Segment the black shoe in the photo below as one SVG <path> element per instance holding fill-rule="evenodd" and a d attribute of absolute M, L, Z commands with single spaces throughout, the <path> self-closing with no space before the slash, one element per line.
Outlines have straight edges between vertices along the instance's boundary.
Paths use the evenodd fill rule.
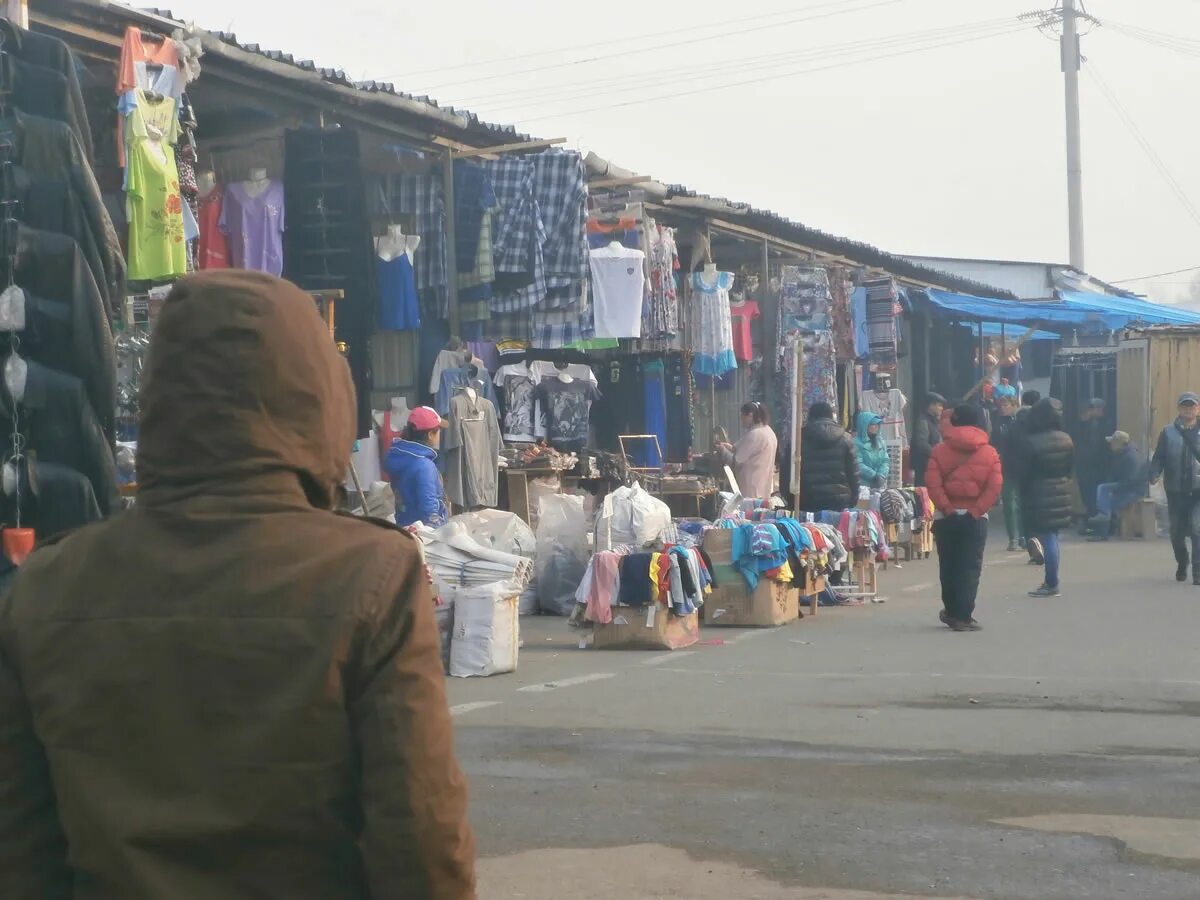
<path fill-rule="evenodd" d="M 1186 581 L 1187 577 L 1188 563 L 1183 563 L 1178 565 L 1176 573 L 1176 580 L 1181 583 Z"/>
<path fill-rule="evenodd" d="M 1031 563 L 1037 565 L 1043 565 L 1045 561 L 1044 550 L 1041 541 L 1036 538 L 1028 538 L 1026 548 L 1029 555 Z"/>
<path fill-rule="evenodd" d="M 939 621 L 942 623 L 949 626 L 952 621 L 949 617 L 945 609 L 943 609 L 938 613 Z"/>

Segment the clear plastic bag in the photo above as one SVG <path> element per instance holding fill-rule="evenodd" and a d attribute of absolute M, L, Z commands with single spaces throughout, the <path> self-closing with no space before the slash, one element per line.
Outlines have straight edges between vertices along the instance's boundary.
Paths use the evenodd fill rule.
<path fill-rule="evenodd" d="M 670 508 L 662 501 L 652 496 L 639 485 L 622 487 L 610 493 L 605 499 L 596 517 L 595 544 L 597 550 L 607 550 L 622 544 L 631 544 L 639 548 L 658 541 L 663 532 L 671 525 L 672 519 Z"/>
<path fill-rule="evenodd" d="M 462 523 L 471 537 L 482 546 L 533 559 L 536 552 L 536 539 L 533 531 L 517 514 L 498 510 L 484 509 L 455 516 L 449 521 Z"/>
<path fill-rule="evenodd" d="M 570 616 L 575 604 L 575 592 L 586 570 L 590 555 L 587 538 L 587 527 L 582 496 L 554 494 L 541 497 L 536 537 L 537 553 L 535 564 L 535 574 L 538 590 L 539 607 L 544 614 Z"/>

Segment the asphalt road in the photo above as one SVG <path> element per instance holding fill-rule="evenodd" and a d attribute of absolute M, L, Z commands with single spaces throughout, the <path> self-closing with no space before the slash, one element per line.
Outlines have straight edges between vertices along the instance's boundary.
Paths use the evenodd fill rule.
<path fill-rule="evenodd" d="M 460 756 L 470 777 L 483 900 L 662 898 L 794 900 L 874 900 L 896 896 L 971 898 L 975 900 L 1200 899 L 1200 587 L 1176 584 L 1167 543 L 1068 544 L 1064 549 L 1062 599 L 1040 601 L 1025 596 L 1041 577 L 993 536 L 977 616 L 986 629 L 975 634 L 953 634 L 937 623 L 936 559 L 880 573 L 882 605 L 822 610 L 819 616 L 776 630 L 705 629 L 700 646 L 667 654 L 583 650 L 561 620 L 525 619 L 519 673 L 450 684 Z"/>

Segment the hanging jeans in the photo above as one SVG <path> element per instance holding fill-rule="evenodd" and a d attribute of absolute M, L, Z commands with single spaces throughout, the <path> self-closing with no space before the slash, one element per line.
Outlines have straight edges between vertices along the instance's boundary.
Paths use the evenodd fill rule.
<path fill-rule="evenodd" d="M 1059 577 L 1061 549 L 1058 530 L 1037 535 L 1042 544 L 1045 562 L 1045 585 L 1052 588 L 1058 588 L 1060 584 Z"/>
<path fill-rule="evenodd" d="M 968 514 L 953 516 L 937 520 L 932 527 L 937 547 L 943 606 L 948 617 L 956 621 L 966 623 L 972 620 L 979 586 L 988 531 L 988 518 L 977 519 Z"/>
<path fill-rule="evenodd" d="M 645 411 L 645 435 L 657 435 L 659 443 L 659 452 L 656 452 L 651 441 L 638 441 L 640 453 L 634 454 L 640 466 L 658 467 L 663 464 L 667 446 L 667 414 L 666 393 L 663 362 L 653 361 L 645 364 L 643 371 Z"/>
<path fill-rule="evenodd" d="M 1002 492 L 1002 499 L 1004 516 L 1007 535 L 1009 543 L 1025 539 L 1024 527 L 1021 514 L 1020 497 L 1020 486 L 1015 481 L 1011 483 L 1005 481 Z"/>
<path fill-rule="evenodd" d="M 1187 566 L 1189 561 L 1188 545 L 1190 540 L 1193 574 L 1200 573 L 1200 495 L 1190 495 L 1176 493 L 1167 495 L 1171 540 L 1177 564 L 1182 568 Z"/>

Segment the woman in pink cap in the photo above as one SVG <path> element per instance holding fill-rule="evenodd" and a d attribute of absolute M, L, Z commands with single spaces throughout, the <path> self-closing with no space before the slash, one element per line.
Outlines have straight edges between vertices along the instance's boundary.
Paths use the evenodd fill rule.
<path fill-rule="evenodd" d="M 435 527 L 444 524 L 448 517 L 444 488 L 436 463 L 441 430 L 445 425 L 440 415 L 432 407 L 422 406 L 411 411 L 402 436 L 394 441 L 386 460 L 386 466 L 396 498 L 396 524 L 406 526 L 419 522 Z"/>

